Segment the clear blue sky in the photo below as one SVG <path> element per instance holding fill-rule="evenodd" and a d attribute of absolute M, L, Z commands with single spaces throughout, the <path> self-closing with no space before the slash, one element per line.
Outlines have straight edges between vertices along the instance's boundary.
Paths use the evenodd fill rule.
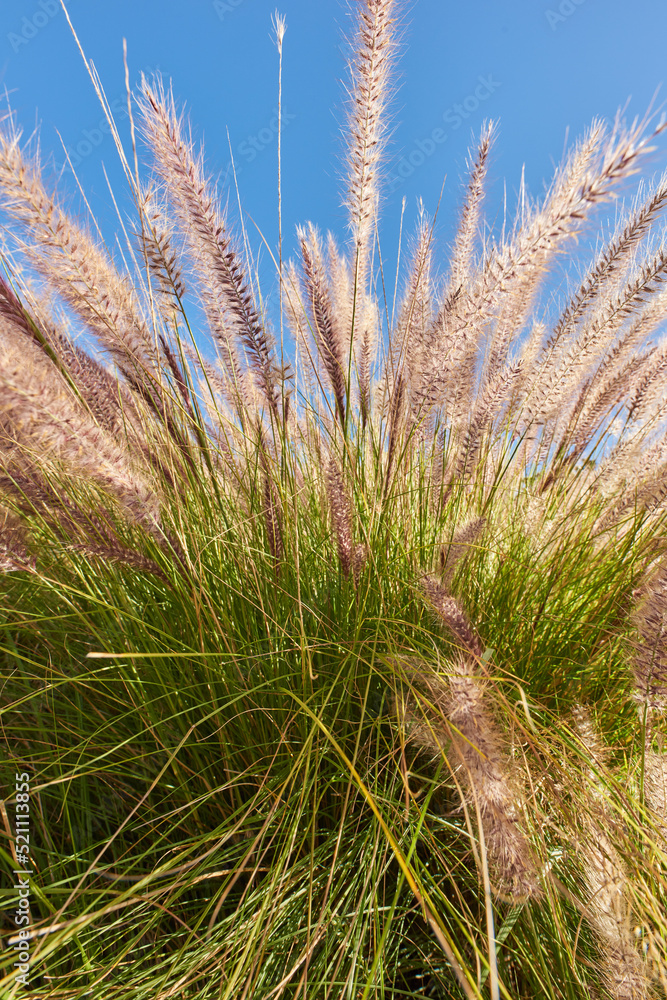
<path fill-rule="evenodd" d="M 609 118 L 630 99 L 628 115 L 642 115 L 667 72 L 667 4 L 660 0 L 415 0 L 406 8 L 392 144 L 386 171 L 391 179 L 384 206 L 385 255 L 393 259 L 402 197 L 407 197 L 407 226 L 415 220 L 418 195 L 432 211 L 447 175 L 438 227 L 444 242 L 451 234 L 468 143 L 487 115 L 499 121 L 500 129 L 491 169 L 490 210 L 501 212 L 504 178 L 511 204 L 524 162 L 529 190 L 538 196 L 562 153 L 566 134 L 576 138 L 596 114 Z M 198 135 L 204 137 L 210 169 L 223 176 L 228 165 L 227 127 L 238 168 L 243 204 L 273 246 L 276 239 L 276 146 L 277 54 L 271 38 L 271 15 L 277 0 L 67 0 L 88 57 L 95 61 L 110 99 L 124 104 L 122 39 L 127 37 L 131 82 L 143 71 L 158 68 L 172 81 L 177 98 L 186 101 Z M 57 132 L 79 158 L 78 175 L 106 235 L 115 224 L 102 169 L 104 163 L 117 190 L 124 188 L 111 138 L 97 130 L 103 116 L 57 0 L 5 0 L 3 7 L 0 71 L 19 121 L 26 133 L 39 125 L 42 147 L 58 164 L 63 158 Z M 342 236 L 345 226 L 339 191 L 344 56 L 343 33 L 349 23 L 345 3 L 338 0 L 279 0 L 278 8 L 288 20 L 284 48 L 284 228 L 289 252 L 295 225 L 309 219 Z M 649 172 L 660 172 L 667 163 L 664 143 L 649 165 Z M 667 98 L 663 85 L 657 104 Z"/>

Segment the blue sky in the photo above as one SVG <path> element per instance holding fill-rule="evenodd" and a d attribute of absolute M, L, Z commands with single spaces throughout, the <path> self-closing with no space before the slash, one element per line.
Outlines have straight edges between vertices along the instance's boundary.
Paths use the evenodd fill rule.
<path fill-rule="evenodd" d="M 406 225 L 410 228 L 416 216 L 418 196 L 433 211 L 446 176 L 438 227 L 444 250 L 455 220 L 467 147 L 486 116 L 496 119 L 500 126 L 490 173 L 489 211 L 497 219 L 502 211 L 504 183 L 511 206 L 524 163 L 529 190 L 538 196 L 561 157 L 567 135 L 577 137 L 596 114 L 609 118 L 629 101 L 628 116 L 642 115 L 659 87 L 658 106 L 665 99 L 667 7 L 663 0 L 458 0 L 414 0 L 405 12 L 382 230 L 385 258 L 394 260 L 402 197 L 406 198 Z M 277 232 L 275 110 L 277 102 L 277 53 L 271 37 L 271 16 L 277 0 L 69 0 L 68 7 L 87 54 L 96 63 L 111 102 L 124 108 L 123 37 L 127 39 L 131 81 L 155 67 L 172 80 L 176 97 L 187 104 L 197 135 L 204 138 L 211 171 L 224 177 L 230 160 L 226 129 L 238 168 L 243 207 L 273 247 Z M 0 74 L 18 119 L 26 134 L 39 126 L 43 151 L 58 165 L 64 160 L 58 134 L 76 157 L 78 176 L 106 236 L 116 228 L 103 170 L 104 165 L 118 194 L 124 187 L 112 141 L 99 127 L 103 116 L 57 0 L 5 0 L 0 48 Z M 278 0 L 278 9 L 287 19 L 284 53 L 283 217 L 287 251 L 291 251 L 295 225 L 308 219 L 343 236 L 345 221 L 340 198 L 342 101 L 345 64 L 343 36 L 349 22 L 346 5 L 338 0 Z M 665 143 L 647 166 L 648 174 L 660 172 L 665 164 Z M 76 193 L 73 176 L 63 175 L 64 192 Z M 129 133 L 126 116 L 120 118 L 124 135 Z"/>

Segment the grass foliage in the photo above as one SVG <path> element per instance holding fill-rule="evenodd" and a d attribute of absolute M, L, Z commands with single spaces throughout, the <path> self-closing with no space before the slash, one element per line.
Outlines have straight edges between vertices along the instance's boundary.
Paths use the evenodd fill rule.
<path fill-rule="evenodd" d="M 665 498 L 667 494 L 666 349 L 658 336 L 667 311 L 659 219 L 667 197 L 665 182 L 641 190 L 578 284 L 563 293 L 558 316 L 547 309 L 552 273 L 594 212 L 641 163 L 652 134 L 647 123 L 593 127 L 565 160 L 541 203 L 530 201 L 495 239 L 485 228 L 480 210 L 494 129 L 486 124 L 474 151 L 458 232 L 445 267 L 426 216 L 404 253 L 395 296 L 375 240 L 397 14 L 394 0 L 357 0 L 352 44 L 346 197 L 350 226 L 344 250 L 309 226 L 299 231 L 300 261 L 275 254 L 280 335 L 273 334 L 243 235 L 227 217 L 187 127 L 160 81 L 144 81 L 134 107 L 146 168 L 124 161 L 137 208 L 122 269 L 86 224 L 74 221 L 42 178 L 37 152 L 23 148 L 11 116 L 0 131 L 0 201 L 11 252 L 0 289 L 0 522 L 3 792 L 0 857 L 10 880 L 17 865 L 12 793 L 15 771 L 31 774 L 31 987 L 14 983 L 13 890 L 7 890 L 2 995 L 110 1000 L 460 997 L 637 998 L 664 994 L 667 979 L 667 762 L 663 753 L 667 691 Z"/>

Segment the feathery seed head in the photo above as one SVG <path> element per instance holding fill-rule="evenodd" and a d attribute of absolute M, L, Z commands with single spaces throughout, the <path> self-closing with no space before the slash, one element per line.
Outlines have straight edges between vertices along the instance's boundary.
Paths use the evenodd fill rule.
<path fill-rule="evenodd" d="M 130 281 L 118 272 L 106 253 L 82 228 L 74 224 L 59 206 L 54 196 L 48 194 L 41 179 L 39 161 L 25 158 L 19 147 L 20 136 L 8 121 L 0 131 L 0 205 L 19 225 L 27 236 L 24 245 L 29 261 L 63 300 L 84 322 L 121 367 L 130 369 L 145 382 L 155 372 L 156 362 L 153 340 Z"/>
<path fill-rule="evenodd" d="M 482 206 L 485 190 L 485 183 L 490 153 L 496 133 L 496 124 L 491 121 L 485 121 L 482 126 L 479 142 L 474 158 L 469 156 L 470 172 L 467 191 L 455 240 L 450 263 L 450 272 L 447 293 L 452 294 L 467 283 L 474 269 L 474 253 L 478 238 Z"/>
<path fill-rule="evenodd" d="M 142 244 L 151 277 L 154 279 L 157 290 L 165 300 L 173 306 L 184 297 L 186 290 L 177 250 L 173 246 L 173 227 L 168 220 L 164 207 L 159 204 L 154 194 L 150 193 L 146 197 L 142 208 L 145 224 L 142 234 Z"/>
<path fill-rule="evenodd" d="M 33 464 L 36 453 L 45 464 L 50 457 L 63 461 L 73 470 L 107 488 L 133 518 L 153 522 L 158 514 L 153 489 L 132 467 L 130 456 L 101 428 L 93 422 L 71 391 L 53 364 L 36 346 L 14 336 L 12 327 L 0 320 L 0 384 L 3 394 L 0 410 L 0 440 L 5 451 L 19 468 L 27 468 Z"/>
<path fill-rule="evenodd" d="M 317 351 L 327 374 L 334 397 L 336 415 L 341 425 L 345 423 L 347 396 L 343 342 L 337 316 L 332 306 L 331 293 L 323 261 L 320 239 L 316 229 L 310 225 L 308 231 L 301 227 L 296 231 L 300 243 L 304 277 L 307 293 L 306 300 L 308 305 L 312 329 Z"/>
<path fill-rule="evenodd" d="M 275 564 L 280 564 L 284 554 L 282 523 L 282 517 L 273 486 L 267 473 L 263 474 L 263 505 L 269 549 Z"/>
<path fill-rule="evenodd" d="M 634 661 L 635 697 L 641 707 L 645 707 L 652 711 L 662 713 L 667 707 L 667 566 L 662 562 L 641 589 L 634 617 L 639 636 L 635 649 Z"/>
<path fill-rule="evenodd" d="M 368 560 L 369 550 L 367 543 L 357 543 L 354 548 L 352 563 L 352 567 L 355 584 L 358 584 L 360 576 L 364 569 Z"/>
<path fill-rule="evenodd" d="M 479 517 L 472 520 L 455 531 L 449 543 L 440 547 L 439 566 L 442 588 L 448 590 L 458 565 L 468 552 L 470 547 L 476 542 L 486 523 L 486 518 Z"/>
<path fill-rule="evenodd" d="M 355 270 L 358 286 L 363 289 L 366 282 L 370 244 L 374 233 L 379 197 L 379 171 L 387 129 L 386 113 L 389 96 L 389 81 L 396 44 L 395 35 L 395 18 L 398 0 L 356 0 L 356 34 L 353 42 L 354 52 L 350 66 L 351 81 L 350 90 L 351 106 L 348 125 L 348 181 L 347 202 L 355 256 Z"/>
<path fill-rule="evenodd" d="M 283 41 L 286 29 L 286 18 L 276 10 L 272 16 L 272 23 L 274 30 L 278 49 L 281 54 L 282 50 Z"/>
<path fill-rule="evenodd" d="M 152 84 L 142 77 L 142 97 L 140 103 L 144 133 L 153 153 L 156 169 L 163 183 L 175 214 L 186 236 L 191 257 L 196 266 L 205 312 L 230 384 L 229 395 L 237 405 L 244 397 L 244 373 L 237 356 L 237 342 L 245 354 L 248 369 L 265 404 L 276 421 L 280 422 L 280 373 L 275 357 L 273 339 L 262 320 L 245 275 L 245 270 L 218 203 L 217 191 L 204 170 L 202 153 L 195 155 L 192 139 L 184 130 L 182 116 L 177 115 L 172 94 L 166 95 L 160 81 Z"/>
<path fill-rule="evenodd" d="M 588 919 L 599 939 L 601 952 L 600 971 L 604 982 L 611 995 L 618 1000 L 645 1000 L 650 992 L 648 973 L 645 962 L 638 952 L 633 938 L 630 906 L 627 898 L 628 878 L 619 854 L 610 837 L 614 822 L 607 805 L 596 785 L 591 790 L 588 807 L 580 813 L 584 831 L 581 849 L 584 872 L 590 895 L 586 911 Z M 581 706 L 576 706 L 574 713 L 575 730 L 589 754 L 599 763 L 605 758 L 605 752 L 599 734 L 587 710 Z"/>
<path fill-rule="evenodd" d="M 644 792 L 647 804 L 657 814 L 660 831 L 665 841 L 664 849 L 667 850 L 667 753 L 663 751 L 656 751 L 647 747 L 644 754 Z"/>
<path fill-rule="evenodd" d="M 423 665 L 412 669 L 417 687 L 407 699 L 396 699 L 395 708 L 408 738 L 434 753 L 444 754 L 450 746 L 459 765 L 469 804 L 478 806 L 496 894 L 513 900 L 535 898 L 541 895 L 538 873 L 532 849 L 521 824 L 523 797 L 503 739 L 492 713 L 487 682 L 476 675 L 475 661 L 468 655 L 458 655 L 452 663 L 448 675 L 436 674 Z M 418 687 L 427 692 L 427 698 L 421 697 L 417 706 Z"/>
<path fill-rule="evenodd" d="M 352 506 L 348 491 L 339 468 L 334 459 L 330 458 L 326 471 L 326 484 L 332 518 L 336 535 L 337 549 L 342 571 L 346 579 L 354 569 L 355 580 L 361 567 L 361 553 L 357 554 L 353 541 L 352 514 Z"/>
<path fill-rule="evenodd" d="M 420 587 L 425 597 L 436 613 L 438 618 L 462 649 L 474 657 L 481 658 L 483 651 L 483 646 L 473 629 L 459 601 L 448 593 L 433 576 L 424 575 L 420 582 Z"/>
<path fill-rule="evenodd" d="M 0 573 L 17 572 L 35 568 L 35 558 L 30 556 L 27 548 L 28 540 L 27 534 L 19 518 L 6 508 L 0 507 Z"/>
<path fill-rule="evenodd" d="M 391 314 L 381 301 L 387 260 L 373 266 L 399 0 L 354 0 L 356 32 L 351 65 L 346 201 L 352 245 L 345 251 L 310 224 L 298 228 L 298 262 L 283 262 L 279 225 L 278 303 L 296 342 L 298 390 L 290 395 L 288 367 L 277 350 L 245 230 L 237 233 L 183 115 L 159 78 L 141 83 L 141 122 L 155 169 L 155 184 L 134 187 L 145 267 L 133 282 L 89 228 L 70 219 L 41 177 L 38 157 L 24 151 L 10 122 L 0 129 L 0 206 L 14 229 L 18 251 L 60 301 L 55 311 L 11 262 L 0 285 L 0 499 L 0 573 L 25 570 L 50 598 L 38 608 L 23 580 L 4 580 L 26 600 L 27 612 L 11 622 L 20 632 L 47 614 L 51 636 L 59 629 L 50 606 L 80 600 L 81 631 L 115 642 L 129 608 L 130 633 L 140 646 L 143 607 L 147 649 L 153 651 L 167 620 L 179 648 L 217 657 L 222 638 L 234 664 L 265 642 L 298 685 L 314 681 L 309 650 L 321 648 L 328 720 L 343 719 L 341 750 L 353 745 L 348 695 L 389 665 L 388 686 L 410 679 L 393 709 L 408 741 L 443 760 L 458 789 L 472 837 L 475 821 L 496 894 L 515 902 L 540 898 L 540 876 L 528 824 L 527 776 L 531 778 L 531 808 L 542 811 L 543 845 L 563 836 L 569 808 L 581 835 L 573 868 L 563 855 L 565 882 L 585 878 L 585 912 L 602 952 L 601 980 L 614 997 L 646 997 L 647 971 L 630 933 L 632 909 L 653 879 L 632 881 L 625 818 L 642 846 L 641 801 L 629 781 L 618 796 L 610 757 L 584 710 L 574 711 L 583 764 L 562 800 L 549 801 L 548 763 L 572 743 L 528 706 L 552 695 L 549 665 L 555 635 L 571 648 L 567 610 L 586 605 L 587 629 L 574 631 L 591 657 L 578 657 L 577 675 L 589 679 L 608 654 L 594 643 L 615 619 L 637 548 L 619 553 L 606 533 L 625 514 L 641 547 L 664 511 L 667 494 L 667 345 L 651 339 L 667 319 L 667 255 L 653 234 L 667 203 L 666 180 L 636 203 L 549 323 L 545 282 L 601 201 L 611 198 L 648 148 L 643 125 L 607 130 L 597 121 L 568 156 L 542 199 L 532 201 L 522 179 L 516 216 L 497 236 L 481 214 L 494 127 L 486 122 L 470 159 L 469 182 L 447 270 L 437 274 L 432 223 L 422 211 L 403 280 L 399 264 Z M 303 712 L 281 711 L 288 689 L 253 685 L 238 697 L 269 700 L 250 725 L 279 724 L 269 778 L 247 793 L 267 761 L 265 732 L 250 740 L 238 698 L 215 701 L 235 763 L 224 772 L 247 806 L 248 830 L 260 814 L 267 845 L 310 813 L 320 861 L 331 847 L 334 868 L 360 856 L 347 796 L 339 809 L 340 759 L 317 752 L 300 756 L 322 794 L 275 794 L 275 774 L 297 776 L 291 748 L 304 738 Z M 656 714 L 667 710 L 667 658 L 664 647 L 667 580 L 660 541 L 636 611 L 635 696 L 647 728 L 643 777 L 653 842 L 665 815 L 665 760 L 654 751 Z M 514 707 L 486 663 L 490 655 L 451 586 L 457 569 L 485 527 L 481 516 L 444 535 L 442 531 L 474 511 L 485 511 L 494 526 L 494 552 L 478 546 L 477 605 L 487 608 L 501 649 L 515 648 L 528 699 Z M 404 651 L 427 640 L 415 601 L 404 607 L 415 564 L 442 538 L 439 566 L 416 585 L 450 641 L 451 663 L 439 672 Z M 377 765 L 371 740 L 365 746 L 384 817 L 377 829 L 401 839 L 399 783 L 390 754 Z M 300 906 L 288 849 L 272 860 L 269 882 L 286 886 L 286 907 L 272 908 L 261 947 L 285 940 L 284 917 Z M 222 896 L 211 945 L 224 940 L 224 922 L 253 919 L 256 892 Z M 418 822 L 442 858 L 467 854 L 454 823 L 434 826 L 427 807 Z M 461 864 L 443 876 L 455 880 L 450 926 L 474 912 L 475 881 Z M 576 917 L 549 898 L 536 926 L 576 932 Z M 329 970 L 327 948 L 299 958 L 316 993 L 318 969 Z M 110 372 L 74 340 L 93 334 L 117 367 Z M 40 536 L 54 541 L 47 575 L 30 558 Z M 330 648 L 371 648 L 373 657 L 353 654 L 331 672 Z M 211 364 L 195 323 L 200 311 L 219 357 Z M 341 571 L 320 553 L 328 519 Z M 362 873 L 357 911 L 364 917 L 375 889 Z M 273 22 L 281 69 L 286 20 L 276 12 Z M 415 907 L 397 895 L 397 922 Z M 553 967 L 572 949 L 564 934 Z M 353 929 L 360 956 L 373 947 Z M 146 602 L 147 586 L 161 592 L 160 602 Z M 224 823 L 247 823 L 235 807 Z M 516 911 L 522 933 L 531 918 Z"/>

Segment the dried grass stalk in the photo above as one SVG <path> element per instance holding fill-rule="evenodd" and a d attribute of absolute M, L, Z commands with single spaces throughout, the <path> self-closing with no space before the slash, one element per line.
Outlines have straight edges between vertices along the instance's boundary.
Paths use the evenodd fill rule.
<path fill-rule="evenodd" d="M 352 568 L 355 585 L 358 585 L 360 576 L 364 569 L 368 560 L 369 554 L 369 549 L 367 543 L 357 543 L 354 548 L 352 563 Z"/>
<path fill-rule="evenodd" d="M 541 893 L 537 868 L 530 844 L 521 825 L 523 797 L 503 739 L 491 712 L 488 683 L 478 676 L 475 662 L 469 656 L 461 655 L 455 659 L 447 676 L 436 675 L 423 666 L 412 671 L 418 687 L 425 690 L 427 697 L 413 695 L 399 705 L 398 713 L 410 739 L 437 754 L 445 754 L 447 747 L 451 746 L 461 766 L 460 773 L 467 791 L 468 804 L 478 806 L 495 893 L 513 901 L 539 897 Z"/>
<path fill-rule="evenodd" d="M 165 319 L 171 319 L 170 312 L 180 308 L 180 303 L 186 293 L 186 288 L 180 258 L 179 250 L 174 244 L 174 228 L 167 215 L 165 206 L 160 204 L 154 193 L 146 194 L 142 208 L 142 216 L 143 226 L 141 236 L 141 244 L 150 275 L 160 299 L 169 307 Z"/>
<path fill-rule="evenodd" d="M 269 475 L 265 472 L 262 477 L 263 499 L 263 506 L 269 550 L 276 565 L 282 561 L 284 554 L 282 516 L 273 484 Z"/>
<path fill-rule="evenodd" d="M 332 306 L 331 295 L 323 260 L 320 240 L 316 230 L 311 226 L 307 231 L 301 228 L 296 232 L 300 243 L 308 304 L 313 334 L 318 353 L 328 377 L 334 397 L 336 414 L 341 425 L 345 424 L 347 393 L 345 372 L 346 368 L 342 335 L 335 312 Z"/>
<path fill-rule="evenodd" d="M 664 712 L 667 707 L 667 566 L 663 559 L 637 595 L 637 604 L 634 616 L 634 621 L 638 631 L 638 640 L 635 644 L 633 663 L 635 686 L 634 696 L 640 707 L 640 711 Z"/>
<path fill-rule="evenodd" d="M 334 459 L 330 458 L 326 471 L 326 487 L 332 519 L 336 536 L 337 550 L 343 576 L 348 578 L 359 558 L 356 552 L 353 539 L 352 503 L 347 488 L 340 470 Z"/>
<path fill-rule="evenodd" d="M 471 625 L 466 614 L 458 600 L 447 592 L 433 576 L 425 575 L 420 582 L 420 587 L 425 597 L 436 613 L 441 623 L 454 638 L 460 646 L 461 650 L 477 658 L 481 658 L 483 651 L 483 645 Z"/>
<path fill-rule="evenodd" d="M 447 295 L 451 295 L 468 283 L 473 271 L 475 262 L 475 248 L 478 241 L 482 207 L 485 191 L 485 184 L 490 152 L 495 137 L 496 125 L 489 120 L 483 124 L 475 157 L 469 156 L 470 173 L 466 195 L 452 251 Z"/>
<path fill-rule="evenodd" d="M 202 155 L 195 155 L 192 139 L 184 130 L 182 118 L 177 115 L 173 96 L 165 93 L 160 83 L 151 85 L 143 78 L 141 107 L 144 132 L 154 155 L 156 167 L 185 235 L 205 291 L 203 298 L 208 320 L 217 343 L 235 395 L 243 397 L 242 372 L 235 353 L 232 337 L 238 340 L 244 348 L 250 370 L 263 400 L 276 420 L 280 419 L 281 372 L 276 362 L 272 337 L 261 320 L 238 253 L 218 205 L 215 188 L 204 172 Z"/>
<path fill-rule="evenodd" d="M 354 53 L 350 64 L 351 84 L 350 92 L 351 104 L 348 125 L 348 152 L 347 161 L 349 165 L 347 203 L 355 255 L 355 290 L 365 289 L 370 247 L 374 235 L 379 197 L 379 171 L 387 129 L 386 115 L 392 59 L 395 49 L 395 22 L 396 0 L 356 0 L 356 32 L 353 42 Z"/>
<path fill-rule="evenodd" d="M 522 373 L 522 363 L 520 359 L 515 363 L 496 373 L 493 379 L 485 386 L 480 398 L 474 408 L 457 457 L 454 463 L 453 482 L 465 482 L 471 477 L 477 463 L 480 446 L 485 429 L 490 425 L 499 411 L 512 395 L 512 388 Z"/>
<path fill-rule="evenodd" d="M 85 230 L 74 224 L 59 206 L 54 196 L 48 194 L 41 179 L 39 162 L 25 157 L 19 146 L 20 135 L 8 122 L 0 133 L 0 202 L 4 210 L 21 225 L 25 234 L 24 248 L 31 263 L 65 302 L 87 325 L 123 371 L 129 370 L 153 392 L 158 366 L 153 336 L 142 314 L 130 281 L 119 274 L 106 253 Z"/>
<path fill-rule="evenodd" d="M 478 517 L 459 528 L 453 534 L 449 544 L 441 546 L 439 558 L 441 583 L 443 590 L 448 591 L 454 575 L 461 561 L 467 554 L 470 548 L 478 539 L 486 523 L 486 518 Z"/>
<path fill-rule="evenodd" d="M 77 543 L 73 548 L 94 559 L 98 559 L 108 563 L 117 563 L 139 572 L 149 574 L 158 578 L 165 584 L 169 584 L 168 579 L 163 571 L 154 560 L 117 543 L 104 545 L 98 545 L 90 543 Z"/>
<path fill-rule="evenodd" d="M 119 539 L 112 514 L 101 506 L 94 510 L 66 494 L 60 485 L 49 480 L 34 468 L 26 471 L 12 470 L 10 474 L 0 475 L 0 490 L 22 515 L 48 527 L 66 550 L 79 551 L 91 557 L 122 564 L 142 572 L 149 573 L 168 583 L 167 577 L 153 559 L 128 548 Z M 36 556 L 28 557 L 26 548 L 29 537 L 28 524 L 24 524 L 12 511 L 4 511 L 4 528 L 0 524 L 0 568 L 4 549 L 8 565 L 4 569 L 35 569 Z M 146 526 L 165 551 L 174 548 L 164 534 L 151 522 Z M 31 543 L 34 550 L 36 545 L 34 538 Z"/>
<path fill-rule="evenodd" d="M 0 410 L 0 461 L 7 467 L 27 468 L 37 454 L 43 464 L 56 458 L 85 478 L 102 485 L 112 493 L 133 519 L 154 523 L 158 509 L 153 488 L 134 468 L 129 453 L 125 451 L 101 428 L 93 422 L 47 357 L 15 334 L 6 321 L 0 321 L 0 385 L 3 389 L 2 406 Z"/>
<path fill-rule="evenodd" d="M 35 558 L 29 554 L 27 533 L 19 518 L 10 510 L 0 507 L 0 573 L 24 571 L 35 567 Z"/>
<path fill-rule="evenodd" d="M 667 851 L 667 754 L 653 750 L 647 747 L 644 756 L 644 793 L 647 804 L 658 816 L 658 828 L 665 842 L 662 846 L 663 850 Z"/>
<path fill-rule="evenodd" d="M 386 388 L 390 401 L 390 410 L 397 405 L 394 397 L 398 392 L 402 395 L 419 385 L 420 375 L 423 366 L 427 335 L 432 323 L 433 293 L 432 261 L 433 251 L 433 238 L 432 227 L 422 215 L 419 223 L 412 255 L 407 286 L 392 339 L 386 367 Z M 411 409 L 412 422 L 418 418 L 417 399 L 413 397 Z"/>
<path fill-rule="evenodd" d="M 667 204 L 667 183 L 663 180 L 639 208 L 633 212 L 620 230 L 603 249 L 561 315 L 555 327 L 548 346 L 551 350 L 579 321 L 591 303 L 603 293 L 607 284 L 629 260 L 631 254 L 650 231 L 651 227 Z"/>
<path fill-rule="evenodd" d="M 590 895 L 586 910 L 586 915 L 600 942 L 601 956 L 600 973 L 604 984 L 614 1000 L 646 1000 L 651 993 L 647 967 L 635 945 L 632 931 L 631 912 L 627 898 L 628 878 L 621 859 L 609 836 L 609 830 L 613 829 L 613 819 L 601 795 L 595 790 L 591 793 L 590 808 L 581 815 L 584 832 L 581 850 L 585 876 Z M 598 735 L 586 711 L 579 706 L 575 713 L 575 729 L 588 753 L 599 763 L 604 760 L 604 752 Z"/>
<path fill-rule="evenodd" d="M 608 348 L 626 319 L 644 306 L 646 296 L 654 294 L 661 288 L 667 274 L 667 253 L 660 250 L 645 259 L 639 266 L 618 294 L 603 301 L 589 322 L 583 326 L 581 333 L 562 350 L 553 352 L 541 370 L 536 383 L 524 408 L 523 427 L 532 421 L 544 423 L 557 411 L 571 404 L 574 390 L 589 366 L 599 358 L 601 348 Z"/>
<path fill-rule="evenodd" d="M 106 430 L 118 437 L 132 436 L 133 441 L 144 443 L 136 399 L 132 397 L 124 384 L 101 364 L 71 340 L 69 336 L 54 323 L 43 302 L 35 301 L 33 313 L 22 303 L 7 282 L 0 275 L 0 314 L 10 321 L 6 331 L 10 328 L 17 333 L 23 333 L 30 342 L 38 346 L 64 376 L 80 400 L 87 406 L 95 420 Z"/>
<path fill-rule="evenodd" d="M 318 368 L 318 350 L 311 350 L 310 335 L 312 325 L 306 309 L 302 283 L 294 261 L 289 261 L 285 267 L 285 277 L 283 293 L 284 310 L 288 327 L 295 343 L 295 369 L 298 382 L 297 389 L 302 388 L 309 399 L 319 399 L 318 386 L 320 379 Z"/>

